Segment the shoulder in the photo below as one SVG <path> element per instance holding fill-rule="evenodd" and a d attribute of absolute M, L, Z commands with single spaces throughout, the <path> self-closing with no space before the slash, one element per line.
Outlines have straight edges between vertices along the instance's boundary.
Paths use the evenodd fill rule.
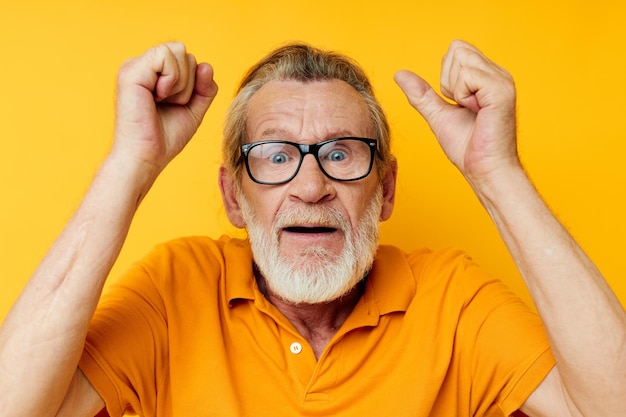
<path fill-rule="evenodd" d="M 195 265 L 220 264 L 225 262 L 226 258 L 233 257 L 243 257 L 248 255 L 249 251 L 249 246 L 247 241 L 226 236 L 215 239 L 205 236 L 192 236 L 188 237 L 182 237 L 156 245 L 139 263 L 146 266 L 165 263 L 179 265 Z"/>
<path fill-rule="evenodd" d="M 455 249 L 432 250 L 427 248 L 418 249 L 411 252 L 406 252 L 394 246 L 381 245 L 378 250 L 369 280 L 371 288 L 379 300 L 387 300 L 394 305 L 394 309 L 404 310 L 411 304 L 439 304 L 443 299 L 454 300 L 457 305 L 463 305 L 462 285 L 459 285 L 465 272 L 472 263 L 471 259 L 465 252 Z"/>
<path fill-rule="evenodd" d="M 445 300 L 450 301 L 459 306 L 466 305 L 476 299 L 476 295 L 499 294 L 508 298 L 511 294 L 501 280 L 493 276 L 478 265 L 467 252 L 456 248 L 444 248 L 440 249 L 420 248 L 407 253 L 397 247 L 383 245 L 379 249 L 375 262 L 373 272 L 377 279 L 385 282 L 379 284 L 389 288 L 398 288 L 402 285 L 412 285 L 414 289 L 413 293 L 418 300 Z"/>
<path fill-rule="evenodd" d="M 403 251 L 397 247 L 385 245 L 381 245 L 378 251 L 374 266 L 389 273 L 412 274 L 417 281 L 432 280 L 438 281 L 443 280 L 447 280 L 462 276 L 465 272 L 479 269 L 477 265 L 467 253 L 459 249 L 453 248 L 447 248 L 434 250 L 429 248 L 421 248 L 408 252 Z"/>
<path fill-rule="evenodd" d="M 251 252 L 247 240 L 238 239 L 225 236 L 215 239 L 204 236 L 191 236 L 179 238 L 156 245 L 147 255 L 133 264 L 127 274 L 137 277 L 144 276 L 157 287 L 173 285 L 177 282 L 212 281 L 223 276 L 229 265 L 238 264 L 251 264 Z"/>

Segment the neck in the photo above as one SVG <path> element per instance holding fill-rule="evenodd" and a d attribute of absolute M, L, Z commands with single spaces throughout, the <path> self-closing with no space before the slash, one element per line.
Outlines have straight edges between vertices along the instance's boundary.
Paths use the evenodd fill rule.
<path fill-rule="evenodd" d="M 307 341 L 313 349 L 315 356 L 319 359 L 325 348 L 332 338 L 348 317 L 363 294 L 365 280 L 363 280 L 342 297 L 328 302 L 316 304 L 297 304 L 286 301 L 269 290 L 263 277 L 257 274 L 257 280 L 260 290 L 265 296 L 292 324 L 296 329 Z"/>

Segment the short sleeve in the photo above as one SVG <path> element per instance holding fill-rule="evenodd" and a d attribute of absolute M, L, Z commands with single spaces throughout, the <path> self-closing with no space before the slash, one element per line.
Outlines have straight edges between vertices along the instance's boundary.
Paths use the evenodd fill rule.
<path fill-rule="evenodd" d="M 462 283 L 465 302 L 459 321 L 457 337 L 463 362 L 470 381 L 470 401 L 472 409 L 479 415 L 508 416 L 518 409 L 545 377 L 555 364 L 543 325 L 539 316 L 504 284 L 499 280 L 488 276 L 470 259 L 466 258 Z"/>
<path fill-rule="evenodd" d="M 80 368 L 104 400 L 109 414 L 113 417 L 122 415 L 127 411 L 133 411 L 145 415 L 154 415 L 158 402 L 168 400 L 159 397 L 159 384 L 163 383 L 168 368 L 167 335 L 167 319 L 162 301 L 152 276 L 142 264 L 136 264 L 120 280 L 108 287 L 93 318 L 86 340 L 84 352 L 79 364 Z"/>

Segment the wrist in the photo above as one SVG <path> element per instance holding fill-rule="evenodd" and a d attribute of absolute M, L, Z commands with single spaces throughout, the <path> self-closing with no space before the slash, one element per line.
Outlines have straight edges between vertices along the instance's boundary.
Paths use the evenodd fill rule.
<path fill-rule="evenodd" d="M 99 171 L 99 176 L 103 176 L 108 181 L 120 188 L 119 192 L 123 194 L 131 196 L 138 203 L 143 199 L 162 170 L 154 164 L 149 163 L 139 158 L 134 157 L 128 153 L 114 148 L 105 159 Z"/>
<path fill-rule="evenodd" d="M 515 159 L 505 164 L 501 164 L 497 167 L 483 172 L 479 175 L 467 175 L 466 179 L 483 205 L 489 210 L 508 201 L 511 204 L 515 204 L 514 200 L 521 196 L 528 195 L 528 192 L 535 193 L 535 190 L 528 176 L 519 160 Z"/>

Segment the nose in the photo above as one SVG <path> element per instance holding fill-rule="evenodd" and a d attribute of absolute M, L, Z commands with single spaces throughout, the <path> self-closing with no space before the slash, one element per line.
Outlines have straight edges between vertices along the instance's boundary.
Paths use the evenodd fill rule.
<path fill-rule="evenodd" d="M 309 154 L 304 156 L 301 166 L 296 176 L 289 183 L 289 192 L 290 198 L 299 200 L 306 203 L 317 203 L 329 200 L 333 198 L 335 194 L 335 190 L 330 179 L 322 172 L 314 156 Z"/>

